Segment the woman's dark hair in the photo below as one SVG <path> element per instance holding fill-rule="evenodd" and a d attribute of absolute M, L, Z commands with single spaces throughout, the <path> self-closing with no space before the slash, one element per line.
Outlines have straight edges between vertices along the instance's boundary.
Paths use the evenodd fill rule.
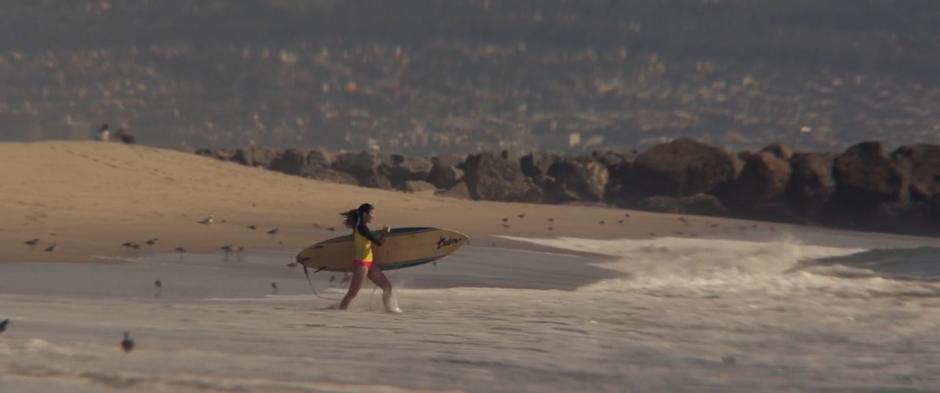
<path fill-rule="evenodd" d="M 344 216 L 344 225 L 347 227 L 352 228 L 356 227 L 360 219 L 366 214 L 373 210 L 373 206 L 368 203 L 363 203 L 357 209 L 353 209 L 346 212 L 339 213 Z"/>

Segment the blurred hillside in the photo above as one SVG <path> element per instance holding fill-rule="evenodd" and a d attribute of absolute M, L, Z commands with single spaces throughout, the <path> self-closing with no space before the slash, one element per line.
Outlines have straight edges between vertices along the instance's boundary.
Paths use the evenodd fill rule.
<path fill-rule="evenodd" d="M 929 0 L 646 1 L 476 0 L 374 2 L 345 0 L 165 1 L 146 0 L 94 1 L 11 0 L 0 4 L 0 116 L 2 140 L 88 138 L 100 122 L 127 126 L 143 144 L 174 146 L 181 143 L 222 147 L 252 143 L 277 147 L 371 148 L 417 154 L 459 152 L 493 148 L 563 150 L 640 147 L 680 135 L 695 136 L 714 144 L 750 149 L 776 140 L 801 149 L 839 149 L 860 140 L 877 139 L 893 143 L 940 142 L 940 89 L 935 71 L 940 65 L 940 6 Z"/>

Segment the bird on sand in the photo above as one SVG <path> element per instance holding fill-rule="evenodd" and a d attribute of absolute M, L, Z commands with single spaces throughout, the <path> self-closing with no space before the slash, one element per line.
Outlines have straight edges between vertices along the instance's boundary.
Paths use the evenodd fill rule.
<path fill-rule="evenodd" d="M 600 220 L 598 223 L 598 224 L 603 225 L 605 224 L 605 220 Z"/>
<path fill-rule="evenodd" d="M 48 252 L 52 252 L 56 249 L 57 245 L 55 243 L 51 243 L 47 248 L 46 247 L 44 251 Z"/>
<path fill-rule="evenodd" d="M 313 224 L 314 228 L 319 229 L 321 229 L 320 225 L 317 223 L 315 223 Z"/>
<path fill-rule="evenodd" d="M 272 293 L 275 294 L 277 294 L 278 290 L 278 286 L 277 282 L 271 282 Z"/>
<path fill-rule="evenodd" d="M 621 219 L 617 221 L 619 225 L 620 224 L 622 224 L 625 222 L 623 221 L 625 220 Z"/>
<path fill-rule="evenodd" d="M 686 224 L 688 224 L 687 218 L 686 220 L 685 218 L 680 216 L 679 218 L 678 216 L 678 220 Z"/>
<path fill-rule="evenodd" d="M 205 225 L 208 225 L 214 222 L 214 219 L 212 215 L 211 215 L 207 217 L 197 222 L 197 223 Z"/>
<path fill-rule="evenodd" d="M 248 228 L 251 230 L 256 230 L 257 228 L 257 226 L 253 224 L 252 225 L 248 225 Z"/>
<path fill-rule="evenodd" d="M 268 234 L 273 236 L 277 234 L 279 232 L 279 228 L 277 227 L 274 228 L 266 232 Z"/>
<path fill-rule="evenodd" d="M 34 246 L 38 244 L 40 240 L 40 239 L 36 238 L 38 239 L 32 239 L 24 242 L 24 244 L 31 246 Z"/>
<path fill-rule="evenodd" d="M 121 340 L 120 345 L 122 349 L 125 353 L 129 353 L 134 348 L 135 344 L 134 340 L 130 336 L 129 332 L 125 331 L 123 335 L 123 339 Z"/>
<path fill-rule="evenodd" d="M 294 268 L 297 267 L 298 263 L 294 262 L 291 262 L 285 265 L 290 268 Z"/>
<path fill-rule="evenodd" d="M 150 239 L 145 242 L 148 246 L 152 246 L 156 244 L 157 243 L 159 239 L 157 238 L 152 238 L 154 239 Z"/>
<path fill-rule="evenodd" d="M 0 321 L 0 333 L 2 333 L 6 331 L 10 321 L 9 319 L 5 319 L 2 321 Z"/>
<path fill-rule="evenodd" d="M 501 221 L 506 222 L 508 222 L 509 218 L 507 217 L 505 217 L 501 219 Z"/>
<path fill-rule="evenodd" d="M 554 218 L 548 218 L 547 221 L 552 222 L 556 221 L 555 220 Z"/>
<path fill-rule="evenodd" d="M 526 215 L 525 213 L 521 213 L 516 216 L 521 219 L 525 217 Z"/>
<path fill-rule="evenodd" d="M 326 229 L 329 231 L 334 232 L 336 230 L 334 226 L 333 228 L 332 226 Z"/>
<path fill-rule="evenodd" d="M 122 244 L 123 247 L 136 249 L 140 249 L 140 245 L 132 241 L 130 242 L 126 242 Z"/>
<path fill-rule="evenodd" d="M 157 279 L 154 283 L 155 289 L 154 297 L 159 297 L 162 293 L 162 288 L 163 288 L 161 280 Z"/>
<path fill-rule="evenodd" d="M 548 231 L 553 231 L 553 227 L 550 226 L 548 227 L 547 228 Z"/>
<path fill-rule="evenodd" d="M 186 252 L 187 250 L 185 248 L 181 247 L 177 247 L 176 246 L 175 251 L 181 254 Z"/>
<path fill-rule="evenodd" d="M 506 223 L 502 224 L 503 229 L 504 228 L 508 228 L 507 229 L 511 227 L 509 224 L 504 224 Z"/>

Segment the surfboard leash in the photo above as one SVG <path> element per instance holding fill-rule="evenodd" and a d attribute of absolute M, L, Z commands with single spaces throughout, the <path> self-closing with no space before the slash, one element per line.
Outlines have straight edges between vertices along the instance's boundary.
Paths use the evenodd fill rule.
<path fill-rule="evenodd" d="M 307 279 L 309 285 L 314 295 L 319 298 L 326 300 L 337 301 L 341 301 L 341 299 L 336 299 L 324 297 L 320 295 L 316 290 L 312 283 L 311 276 L 308 271 L 308 267 L 304 264 L 301 264 L 303 267 L 305 275 Z M 314 275 L 315 274 L 327 268 L 326 267 L 322 267 L 314 271 Z"/>

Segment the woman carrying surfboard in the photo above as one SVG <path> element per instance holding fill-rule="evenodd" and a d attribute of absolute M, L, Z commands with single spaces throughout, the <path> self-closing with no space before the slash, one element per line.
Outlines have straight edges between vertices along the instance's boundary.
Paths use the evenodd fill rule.
<path fill-rule="evenodd" d="M 339 309 L 345 310 L 358 293 L 365 276 L 383 290 L 383 303 L 387 312 L 394 313 L 402 313 L 401 309 L 393 301 L 391 284 L 382 271 L 380 265 L 373 263 L 372 245 L 381 246 L 384 240 L 384 236 L 389 233 L 388 227 L 383 228 L 382 236 L 376 237 L 366 225 L 374 218 L 374 207 L 370 204 L 364 203 L 356 208 L 340 214 L 344 216 L 344 224 L 348 227 L 353 229 L 353 236 L 354 258 L 352 262 L 353 268 L 353 276 L 351 280 L 349 289 L 339 305 Z"/>

